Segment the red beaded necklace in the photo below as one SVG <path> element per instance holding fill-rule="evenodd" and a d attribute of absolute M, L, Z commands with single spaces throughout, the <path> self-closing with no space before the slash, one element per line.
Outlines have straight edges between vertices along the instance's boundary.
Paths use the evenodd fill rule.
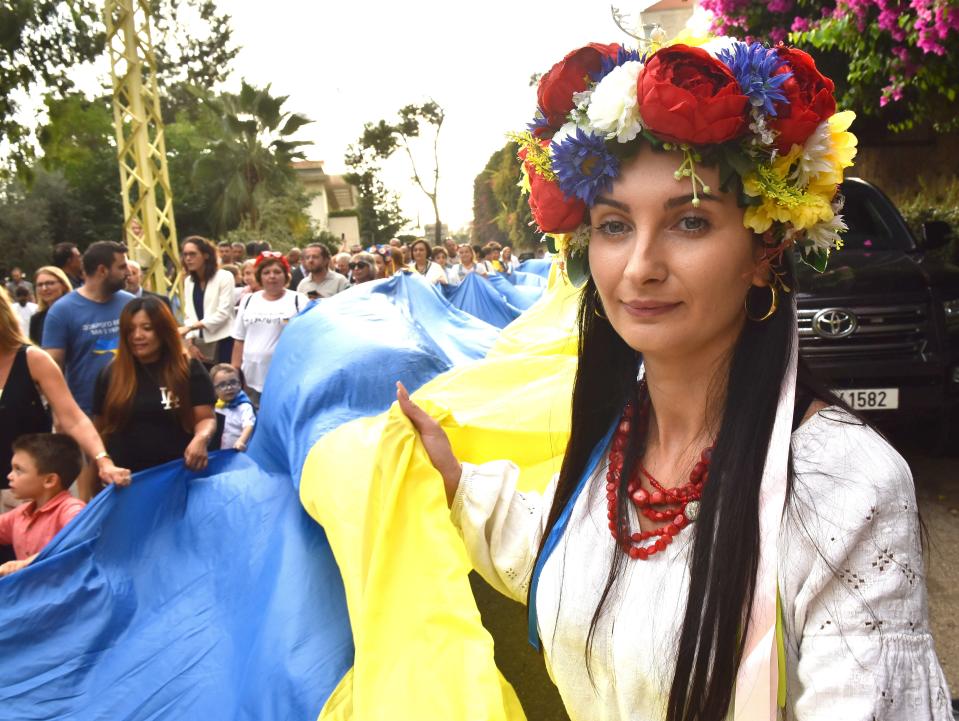
<path fill-rule="evenodd" d="M 627 486 L 627 491 L 637 511 L 653 521 L 670 521 L 666 526 L 649 531 L 630 533 L 628 517 L 617 520 L 619 487 L 624 459 L 624 451 L 632 426 L 634 410 L 631 402 L 624 407 L 623 416 L 613 436 L 606 483 L 609 527 L 612 536 L 630 558 L 644 560 L 667 547 L 683 528 L 698 517 L 702 489 L 708 478 L 708 468 L 713 447 L 706 448 L 702 453 L 701 459 L 692 470 L 689 483 L 675 488 L 665 488 L 639 463 Z M 639 431 L 641 435 L 645 434 L 648 422 L 648 405 L 639 410 Z M 650 492 L 643 488 L 641 476 L 645 477 L 653 490 Z M 640 544 L 656 537 L 655 543 L 645 546 Z"/>

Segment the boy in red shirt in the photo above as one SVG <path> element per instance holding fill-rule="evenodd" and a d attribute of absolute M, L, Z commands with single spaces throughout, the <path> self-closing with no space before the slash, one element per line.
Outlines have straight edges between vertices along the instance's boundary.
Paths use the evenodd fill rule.
<path fill-rule="evenodd" d="M 13 444 L 12 469 L 8 477 L 14 495 L 27 502 L 0 516 L 0 544 L 12 545 L 17 559 L 0 565 L 0 577 L 21 569 L 30 563 L 50 540 L 85 506 L 84 502 L 71 496 L 65 489 L 78 476 L 81 469 L 81 454 L 77 443 L 68 435 L 55 433 L 23 434 Z"/>

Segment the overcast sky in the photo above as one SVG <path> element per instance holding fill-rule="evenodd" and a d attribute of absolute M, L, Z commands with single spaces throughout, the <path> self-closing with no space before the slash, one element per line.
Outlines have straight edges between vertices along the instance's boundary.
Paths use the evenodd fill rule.
<path fill-rule="evenodd" d="M 439 201 L 442 220 L 454 231 L 472 221 L 472 183 L 492 153 L 506 143 L 505 132 L 524 129 L 535 107 L 535 90 L 528 85 L 531 74 L 545 71 L 568 51 L 589 41 L 622 42 L 629 39 L 612 23 L 608 3 L 559 0 L 548 2 L 490 0 L 474 3 L 424 0 L 396 1 L 370 0 L 311 3 L 293 0 L 231 0 L 223 5 L 232 13 L 236 40 L 243 48 L 235 62 L 235 74 L 259 85 L 271 83 L 275 93 L 291 96 L 287 106 L 316 120 L 299 135 L 316 143 L 306 149 L 310 160 L 323 160 L 328 174 L 345 172 L 344 150 L 360 136 L 364 122 L 393 118 L 397 108 L 433 98 L 447 113 L 440 137 L 440 170 Z M 383 180 L 402 196 L 401 205 L 413 224 L 433 222 L 429 200 L 413 185 L 406 155 L 399 155 L 389 163 Z M 422 155 L 423 173 L 432 171 L 430 155 Z"/>

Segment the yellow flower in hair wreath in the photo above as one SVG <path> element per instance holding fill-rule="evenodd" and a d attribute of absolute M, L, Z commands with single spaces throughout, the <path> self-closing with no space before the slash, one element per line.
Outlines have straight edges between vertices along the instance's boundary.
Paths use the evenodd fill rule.
<path fill-rule="evenodd" d="M 802 151 L 799 146 L 794 146 L 791 152 L 774 160 L 771 164 L 759 165 L 743 179 L 743 189 L 746 195 L 761 199 L 759 204 L 747 206 L 743 223 L 757 233 L 765 233 L 775 223 L 790 224 L 795 230 L 804 230 L 822 221 L 830 220 L 835 215 L 830 201 L 835 192 L 834 183 L 827 194 L 804 189 L 791 180 L 791 174 Z"/>
<path fill-rule="evenodd" d="M 853 111 L 841 111 L 830 117 L 805 144 L 800 165 L 817 165 L 825 168 L 819 173 L 809 173 L 808 191 L 828 195 L 843 179 L 843 169 L 852 166 L 857 150 L 857 138 L 848 130 L 855 117 Z M 819 143 L 817 148 L 815 143 L 821 136 L 825 136 Z"/>

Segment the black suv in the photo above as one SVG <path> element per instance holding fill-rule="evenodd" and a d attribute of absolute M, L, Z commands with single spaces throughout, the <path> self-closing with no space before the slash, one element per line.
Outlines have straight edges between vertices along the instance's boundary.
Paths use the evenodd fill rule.
<path fill-rule="evenodd" d="M 811 367 L 853 406 L 883 426 L 885 421 L 924 416 L 941 421 L 945 433 L 959 401 L 959 267 L 933 252 L 947 243 L 950 227 L 939 222 L 925 224 L 923 238 L 916 239 L 895 206 L 876 186 L 855 177 L 844 182 L 841 188 L 846 200 L 843 214 L 850 229 L 844 235 L 844 248 L 832 254 L 826 273 L 820 274 L 798 263 L 798 304 L 800 347 Z"/>

